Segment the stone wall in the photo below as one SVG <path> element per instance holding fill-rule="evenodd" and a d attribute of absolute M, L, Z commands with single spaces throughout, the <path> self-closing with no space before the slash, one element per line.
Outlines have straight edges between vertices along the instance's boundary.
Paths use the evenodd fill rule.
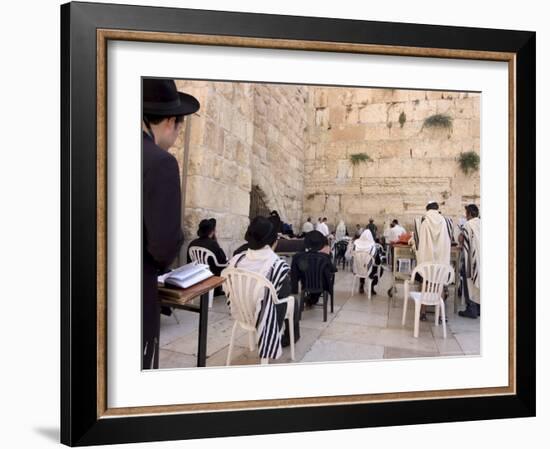
<path fill-rule="evenodd" d="M 305 179 L 303 220 L 307 217 L 327 216 L 333 226 L 341 219 L 354 227 L 356 223 L 365 224 L 371 216 L 380 228 L 384 222 L 396 217 L 407 226 L 411 226 L 413 219 L 424 213 L 425 204 L 431 199 L 439 201 L 443 214 L 457 218 L 463 214 L 463 206 L 471 201 L 479 204 L 479 172 L 465 176 L 457 165 L 460 152 L 475 151 L 479 153 L 480 131 L 480 94 L 449 92 L 384 89 L 332 88 L 315 88 L 311 97 L 310 142 L 305 154 Z M 452 126 L 448 128 L 431 128 L 424 125 L 425 119 L 435 114 L 445 114 L 452 118 Z M 371 160 L 353 165 L 350 160 L 351 154 L 366 153 Z"/>
<path fill-rule="evenodd" d="M 178 80 L 178 89 L 195 95 L 201 103 L 201 110 L 186 120 L 187 124 L 171 152 L 176 155 L 185 184 L 184 232 L 187 243 L 194 238 L 199 220 L 213 216 L 218 222 L 218 240 L 228 255 L 241 244 L 249 221 L 250 193 L 253 185 L 261 188 L 268 209 L 277 209 L 284 220 L 299 230 L 306 217 L 328 216 L 331 228 L 342 218 L 351 228 L 357 223 L 365 224 L 372 216 L 380 228 L 393 217 L 409 228 L 414 218 L 423 214 L 426 202 L 431 199 L 438 201 L 444 214 L 456 218 L 463 214 L 463 205 L 470 202 L 479 203 L 479 171 L 466 176 L 460 170 L 457 159 L 462 151 L 479 151 L 480 94 L 382 89 L 342 88 Z M 435 114 L 446 114 L 452 118 L 451 128 L 431 128 L 424 126 L 425 119 Z M 350 156 L 365 152 L 371 160 L 353 166 Z M 183 162 L 185 129 L 190 129 L 187 165 Z"/>
<path fill-rule="evenodd" d="M 265 201 L 269 208 L 277 210 L 284 221 L 293 225 L 294 229 L 301 226 L 304 184 L 304 151 L 308 143 L 307 126 L 307 105 L 309 101 L 309 87 L 299 86 L 254 84 L 254 124 L 253 153 L 251 158 L 252 168 L 252 183 L 258 185 L 265 195 Z"/>
<path fill-rule="evenodd" d="M 264 193 L 267 206 L 271 209 L 277 209 L 286 221 L 300 225 L 303 195 L 303 162 L 305 142 L 307 89 L 291 86 L 265 85 L 246 83 L 216 82 L 176 80 L 178 89 L 193 95 L 201 102 L 200 111 L 187 119 L 190 127 L 188 162 L 184 164 L 185 127 L 171 151 L 178 160 L 181 175 L 185 178 L 184 194 L 185 200 L 183 224 L 186 244 L 183 248 L 185 252 L 189 242 L 196 237 L 197 224 L 204 218 L 213 217 L 217 219 L 217 235 L 219 243 L 228 255 L 232 254 L 235 248 L 244 242 L 244 234 L 249 222 L 250 194 L 252 185 L 258 185 Z"/>

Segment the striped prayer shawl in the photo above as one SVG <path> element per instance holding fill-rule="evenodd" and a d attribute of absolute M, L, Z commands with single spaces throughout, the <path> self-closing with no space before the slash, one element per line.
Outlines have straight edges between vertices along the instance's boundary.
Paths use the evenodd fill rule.
<path fill-rule="evenodd" d="M 470 220 L 465 224 L 463 234 L 464 239 L 463 242 L 463 250 L 465 265 L 466 278 L 472 281 L 475 287 L 480 288 L 480 277 L 479 273 L 480 265 L 480 241 L 479 237 L 480 229 L 480 221 L 477 217 Z"/>
<path fill-rule="evenodd" d="M 278 359 L 282 354 L 282 348 L 281 341 L 284 329 L 284 326 L 279 327 L 277 319 L 277 313 L 275 305 L 269 297 L 269 292 L 266 290 L 257 313 L 256 325 L 258 340 L 258 350 L 260 358 L 265 358 Z M 267 273 L 259 273 L 265 276 L 273 285 L 275 290 L 278 294 L 283 285 L 286 276 L 288 276 L 290 269 L 289 265 L 282 259 L 276 257 L 270 267 L 267 268 Z M 245 259 L 246 253 L 234 257 L 230 264 L 236 268 L 248 269 L 249 261 Z M 226 304 L 230 305 L 229 297 Z"/>
<path fill-rule="evenodd" d="M 259 354 L 260 358 L 269 358 L 274 359 L 279 358 L 282 354 L 282 350 L 281 341 L 284 329 L 284 326 L 278 326 L 276 309 L 274 303 L 270 300 L 267 289 L 266 290 L 256 324 L 258 332 L 258 340 Z M 266 277 L 273 285 L 278 295 L 284 280 L 291 269 L 288 264 L 282 259 L 275 261 Z"/>
<path fill-rule="evenodd" d="M 451 243 L 455 242 L 453 229 L 454 228 L 454 224 L 452 219 L 448 217 L 444 217 L 446 222 L 447 228 L 449 235 Z"/>

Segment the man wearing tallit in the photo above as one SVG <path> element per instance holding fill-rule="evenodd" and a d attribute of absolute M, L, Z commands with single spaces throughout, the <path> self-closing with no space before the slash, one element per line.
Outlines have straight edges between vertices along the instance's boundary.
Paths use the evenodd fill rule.
<path fill-rule="evenodd" d="M 480 227 L 479 208 L 474 204 L 470 204 L 465 207 L 467 220 L 463 227 L 459 240 L 462 246 L 463 264 L 461 268 L 462 286 L 462 292 L 465 298 L 467 306 L 465 310 L 458 312 L 460 316 L 476 319 L 479 315 L 480 295 L 480 254 L 481 250 L 480 243 Z"/>
<path fill-rule="evenodd" d="M 335 242 L 337 242 L 344 239 L 345 238 L 347 233 L 345 224 L 343 220 L 340 220 L 339 223 L 336 228 L 335 235 Z"/>
<path fill-rule="evenodd" d="M 439 211 L 439 206 L 437 202 L 431 200 L 426 207 L 427 211 L 421 222 L 418 232 L 416 256 L 417 265 L 424 263 L 443 264 L 450 265 L 451 245 L 451 241 L 445 217 Z M 426 319 L 424 304 L 421 310 L 421 321 Z"/>

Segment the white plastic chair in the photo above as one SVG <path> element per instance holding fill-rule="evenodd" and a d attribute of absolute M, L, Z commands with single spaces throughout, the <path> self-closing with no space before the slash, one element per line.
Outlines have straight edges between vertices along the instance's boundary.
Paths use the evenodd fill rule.
<path fill-rule="evenodd" d="M 228 266 L 228 264 L 222 264 L 218 263 L 217 259 L 213 252 L 206 248 L 197 246 L 193 246 L 189 248 L 189 254 L 192 261 L 197 263 L 209 265 L 208 259 L 211 257 L 217 267 L 224 268 Z M 212 308 L 213 302 L 214 290 L 209 290 L 209 308 Z"/>
<path fill-rule="evenodd" d="M 415 308 L 414 337 L 418 338 L 421 305 L 426 305 L 435 306 L 435 325 L 439 326 L 439 315 L 441 311 L 444 337 L 446 339 L 445 304 L 442 295 L 444 286 L 454 281 L 454 271 L 450 265 L 441 264 L 421 263 L 413 271 L 411 275 L 411 280 L 404 280 L 404 295 L 402 325 L 405 325 L 407 309 L 408 299 L 414 300 L 415 304 Z M 423 278 L 421 292 L 409 292 L 409 283 L 414 280 L 417 273 Z"/>
<path fill-rule="evenodd" d="M 257 335 L 256 322 L 257 319 L 256 312 L 259 303 L 264 297 L 266 288 L 270 297 L 267 299 L 276 304 L 287 303 L 285 319 L 289 320 L 290 347 L 291 353 L 291 360 L 295 360 L 294 335 L 294 297 L 290 296 L 283 299 L 278 298 L 275 289 L 270 281 L 262 275 L 243 269 L 230 267 L 223 270 L 222 275 L 225 279 L 224 289 L 229 294 L 229 298 L 231 302 L 231 314 L 235 321 L 232 329 L 230 343 L 228 351 L 226 365 L 230 365 L 236 330 L 238 326 L 247 331 L 249 336 L 249 348 L 252 352 L 256 346 Z M 268 359 L 263 357 L 260 364 L 268 364 Z"/>
<path fill-rule="evenodd" d="M 368 299 L 371 300 L 371 293 L 372 279 L 369 277 L 374 267 L 374 257 L 369 253 L 365 251 L 354 251 L 352 256 L 353 270 L 354 277 L 352 282 L 351 297 L 354 294 L 356 281 L 361 278 L 365 278 L 365 285 L 368 290 Z"/>

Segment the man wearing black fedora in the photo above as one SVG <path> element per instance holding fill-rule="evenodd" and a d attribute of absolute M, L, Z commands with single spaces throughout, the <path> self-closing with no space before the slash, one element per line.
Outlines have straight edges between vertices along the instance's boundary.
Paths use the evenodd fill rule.
<path fill-rule="evenodd" d="M 167 269 L 176 256 L 183 242 L 183 236 L 181 228 L 181 197 L 179 171 L 176 159 L 167 151 L 174 143 L 182 127 L 184 116 L 196 112 L 201 105 L 193 96 L 178 92 L 174 80 L 150 79 L 143 79 L 143 107 L 142 126 L 143 136 L 142 161 L 143 241 L 142 338 L 142 369 L 158 368 L 159 358 L 160 310 L 157 288 L 157 275 Z"/>

